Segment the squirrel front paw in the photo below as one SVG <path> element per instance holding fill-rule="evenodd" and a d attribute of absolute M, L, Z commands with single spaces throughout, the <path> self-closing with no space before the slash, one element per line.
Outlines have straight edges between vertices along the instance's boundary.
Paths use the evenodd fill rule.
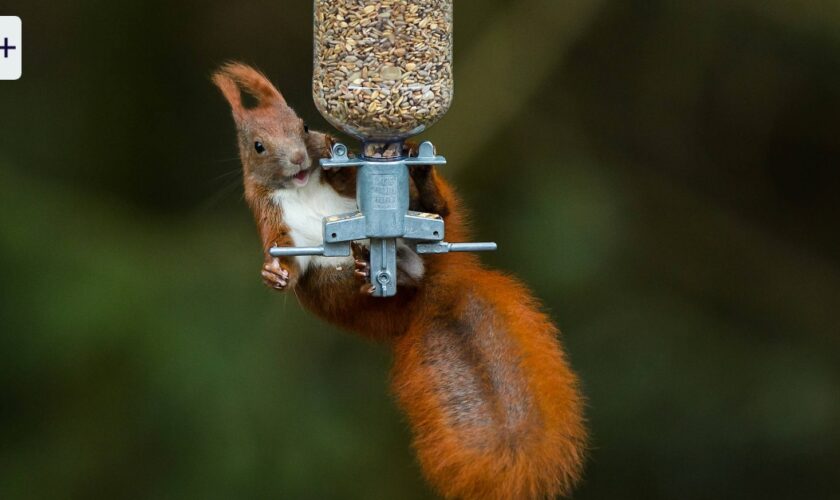
<path fill-rule="evenodd" d="M 370 295 L 374 293 L 375 287 L 369 282 L 370 278 L 369 249 L 368 249 L 356 243 L 352 243 L 352 247 L 354 262 L 354 275 L 361 285 L 360 292 L 365 295 Z"/>
<path fill-rule="evenodd" d="M 290 271 L 282 267 L 278 258 L 274 258 L 264 265 L 261 273 L 264 284 L 270 288 L 280 291 L 284 290 L 288 287 L 291 280 L 291 276 Z"/>

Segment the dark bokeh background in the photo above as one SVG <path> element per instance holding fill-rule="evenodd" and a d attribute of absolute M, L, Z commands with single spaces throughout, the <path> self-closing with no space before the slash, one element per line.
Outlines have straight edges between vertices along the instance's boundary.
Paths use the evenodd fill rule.
<path fill-rule="evenodd" d="M 716 0 L 701 2 L 566 0 L 487 0 L 456 5 L 456 100 L 451 112 L 427 134 L 452 163 L 444 168 L 472 209 L 478 238 L 498 240 L 501 250 L 485 260 L 520 276 L 535 290 L 564 332 L 564 342 L 588 396 L 593 450 L 577 499 L 832 498 L 840 488 L 840 198 L 840 8 L 836 1 Z M 311 5 L 308 1 L 12 0 L 0 12 L 22 16 L 25 36 L 24 79 L 0 84 L 0 498 L 430 498 L 410 451 L 408 430 L 387 392 L 388 350 L 337 331 L 301 311 L 294 298 L 269 292 L 259 283 L 260 250 L 250 216 L 242 200 L 232 121 L 208 74 L 226 59 L 243 59 L 264 69 L 313 127 L 326 128 L 310 100 Z"/>

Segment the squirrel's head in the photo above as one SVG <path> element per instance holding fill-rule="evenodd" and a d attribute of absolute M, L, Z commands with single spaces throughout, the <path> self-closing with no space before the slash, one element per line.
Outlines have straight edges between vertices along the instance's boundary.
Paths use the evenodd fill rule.
<path fill-rule="evenodd" d="M 308 130 L 304 123 L 288 105 L 282 95 L 263 74 L 251 67 L 240 63 L 228 63 L 220 68 L 212 78 L 230 104 L 237 129 L 240 153 L 245 178 L 270 189 L 302 187 L 308 183 L 313 169 L 312 161 L 306 147 Z M 246 105 L 242 100 L 250 97 L 254 105 Z"/>

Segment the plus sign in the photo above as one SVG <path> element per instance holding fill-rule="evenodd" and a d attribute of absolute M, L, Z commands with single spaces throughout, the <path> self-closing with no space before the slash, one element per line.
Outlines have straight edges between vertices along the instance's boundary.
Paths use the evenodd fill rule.
<path fill-rule="evenodd" d="M 9 50 L 13 50 L 16 49 L 16 46 L 10 46 L 9 43 L 8 38 L 4 38 L 4 45 L 0 46 L 0 50 L 4 50 L 4 58 L 8 58 L 8 56 Z"/>

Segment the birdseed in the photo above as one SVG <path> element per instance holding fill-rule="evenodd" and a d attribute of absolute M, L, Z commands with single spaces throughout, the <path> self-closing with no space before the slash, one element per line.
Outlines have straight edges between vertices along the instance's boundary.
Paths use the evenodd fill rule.
<path fill-rule="evenodd" d="M 417 134 L 437 121 L 449 108 L 453 95 L 452 62 L 452 0 L 414 0 L 410 3 L 402 0 L 315 0 L 313 98 L 320 112 L 335 126 L 356 137 L 366 140 L 395 140 Z"/>

